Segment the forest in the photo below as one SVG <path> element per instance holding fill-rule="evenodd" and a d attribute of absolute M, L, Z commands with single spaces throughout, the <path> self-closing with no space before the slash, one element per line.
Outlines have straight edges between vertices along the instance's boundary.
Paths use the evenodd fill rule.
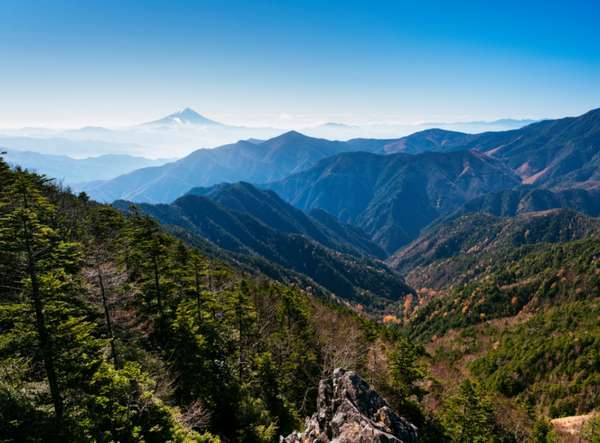
<path fill-rule="evenodd" d="M 217 441 L 270 442 L 303 426 L 303 418 L 315 412 L 318 381 L 339 366 L 355 370 L 379 391 L 393 407 L 418 427 L 421 441 L 551 441 L 546 417 L 583 412 L 598 405 L 598 304 L 597 299 L 581 300 L 582 294 L 597 288 L 598 266 L 597 242 L 573 242 L 544 251 L 515 254 L 515 262 L 468 285 L 441 305 L 418 311 L 411 323 L 380 323 L 366 313 L 355 312 L 325 294 L 312 295 L 293 283 L 286 284 L 206 256 L 198 245 L 190 246 L 132 207 L 124 212 L 62 188 L 49 178 L 0 163 L 0 261 L 0 441 L 87 441 L 110 442 Z M 443 364 L 458 365 L 473 349 L 463 346 L 475 333 L 460 335 L 461 353 L 440 347 L 433 349 L 426 338 L 442 332 L 436 321 L 419 322 L 419 315 L 437 318 L 440 309 L 450 309 L 443 317 L 452 318 L 456 303 L 470 304 L 470 293 L 483 292 L 491 295 L 476 304 L 475 312 L 446 324 L 475 328 L 485 317 L 512 315 L 526 300 L 515 281 L 525 279 L 532 285 L 529 274 L 538 274 L 533 294 L 540 306 L 556 298 L 568 301 L 568 309 L 542 311 L 514 329 L 489 332 L 499 344 L 467 365 L 470 370 L 447 384 L 434 370 Z M 502 420 L 498 397 L 522 406 L 525 432 Z M 569 263 L 569 271 L 554 277 L 554 271 L 542 269 L 549 263 Z M 561 283 L 574 278 L 582 289 L 565 290 Z M 478 333 L 472 344 L 482 339 L 486 334 Z M 550 333 L 555 337 L 549 344 L 544 338 Z"/>

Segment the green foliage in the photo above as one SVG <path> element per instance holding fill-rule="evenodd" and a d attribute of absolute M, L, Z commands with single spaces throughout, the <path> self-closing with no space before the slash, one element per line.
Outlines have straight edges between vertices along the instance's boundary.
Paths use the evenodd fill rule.
<path fill-rule="evenodd" d="M 0 258 L 0 367 L 4 375 L 0 384 L 0 440 L 49 441 L 57 439 L 111 441 L 215 441 L 217 435 L 232 441 L 274 441 L 281 434 L 300 428 L 303 416 L 314 411 L 317 385 L 323 370 L 323 358 L 316 324 L 312 319 L 314 303 L 305 292 L 264 279 L 244 276 L 217 261 L 209 259 L 162 230 L 157 223 L 135 212 L 126 217 L 116 210 L 64 192 L 42 177 L 22 171 L 11 171 L 0 161 L 3 186 L 0 192 L 0 243 L 4 252 Z M 45 343 L 34 320 L 37 299 L 43 318 Z M 35 259 L 35 273 L 29 272 L 28 241 Z M 51 377 L 55 377 L 56 399 L 49 388 Z M 54 415 L 57 398 L 64 413 Z M 50 362 L 52 371 L 49 378 L 46 361 Z"/>
<path fill-rule="evenodd" d="M 551 424 L 547 421 L 542 419 L 535 422 L 532 430 L 531 443 L 552 443 L 555 441 L 554 438 Z"/>
<path fill-rule="evenodd" d="M 443 407 L 442 414 L 442 422 L 452 442 L 469 443 L 481 443 L 495 441 L 495 437 L 496 433 L 492 407 L 490 401 L 482 392 L 479 387 L 466 379 L 460 386 L 459 391 L 447 399 Z"/>
<path fill-rule="evenodd" d="M 134 210 L 126 216 L 112 208 L 63 191 L 44 178 L 22 171 L 11 171 L 0 161 L 0 309 L 0 441 L 220 441 L 269 442 L 302 426 L 302 418 L 314 412 L 318 382 L 324 372 L 340 361 L 350 369 L 369 370 L 376 386 L 392 404 L 421 427 L 422 438 L 441 442 L 445 431 L 455 441 L 482 441 L 482 434 L 497 435 L 488 399 L 470 382 L 444 404 L 448 412 L 438 421 L 426 412 L 421 403 L 426 375 L 420 363 L 425 350 L 400 334 L 399 329 L 376 324 L 340 306 L 317 299 L 293 286 L 246 274 L 200 252 L 205 245 L 194 238 L 192 248 Z M 596 407 L 598 381 L 592 368 L 598 364 L 598 306 L 583 301 L 598 284 L 598 242 L 573 242 L 544 250 L 522 249 L 490 269 L 490 275 L 460 289 L 455 297 L 426 308 L 434 321 L 414 334 L 423 336 L 444 329 L 442 311 L 451 326 L 481 322 L 481 312 L 491 317 L 509 315 L 526 303 L 542 307 L 556 300 L 573 302 L 572 309 L 536 316 L 521 329 L 501 337 L 498 347 L 472 367 L 487 386 L 528 403 L 537 395 L 554 414 Z M 316 268 L 327 258 L 309 249 L 295 260 Z M 354 268 L 338 260 L 323 275 L 341 275 Z M 466 300 L 475 310 L 461 319 L 456 308 Z M 329 281 L 334 288 L 355 287 L 350 278 Z M 380 272 L 356 270 L 357 278 L 368 281 Z M 517 309 L 503 306 L 508 296 L 518 298 Z M 360 291 L 360 300 L 373 302 L 372 293 Z M 552 365 L 540 349 L 550 345 Z M 383 279 L 368 283 L 373 289 L 388 282 Z M 284 281 L 290 274 L 278 274 Z"/>
<path fill-rule="evenodd" d="M 544 307 L 559 301 L 563 302 L 594 297 L 600 285 L 600 239 L 590 237 L 589 239 L 552 245 L 542 244 L 534 246 L 524 246 L 494 257 L 484 264 L 485 270 L 477 277 L 464 284 L 454 288 L 447 297 L 438 297 L 418 311 L 412 322 L 412 335 L 422 338 L 427 338 L 445 333 L 448 329 L 463 327 L 495 318 L 512 316 L 518 313 L 526 306 L 530 309 L 534 307 Z"/>
<path fill-rule="evenodd" d="M 508 330 L 500 335 L 497 346 L 483 357 L 473 363 L 472 369 L 488 386 L 509 397 L 516 397 L 524 403 L 542 408 L 541 412 L 555 417 L 584 414 L 600 405 L 600 379 L 597 369 L 600 365 L 600 305 L 597 299 L 592 301 L 580 301 L 560 306 L 538 314 L 526 322 Z"/>
<path fill-rule="evenodd" d="M 211 192 L 211 197 L 185 195 L 169 205 L 138 204 L 132 211 L 147 214 L 172 230 L 188 242 L 196 242 L 203 237 L 228 252 L 228 258 L 242 263 L 254 271 L 259 271 L 281 281 L 299 280 L 305 288 L 318 286 L 318 290 L 326 290 L 342 298 L 363 304 L 366 308 L 378 311 L 388 305 L 392 305 L 411 291 L 400 275 L 392 271 L 383 263 L 373 259 L 359 248 L 351 247 L 345 239 L 339 238 L 337 234 L 288 204 L 271 192 L 257 190 L 248 184 L 221 185 Z M 379 249 L 357 230 L 354 234 L 374 248 Z M 125 210 L 126 202 L 117 202 L 118 206 Z M 344 228 L 337 222 L 337 231 Z M 207 190 L 200 189 L 201 194 Z"/>
<path fill-rule="evenodd" d="M 391 352 L 389 365 L 393 386 L 400 392 L 403 397 L 407 398 L 413 395 L 420 397 L 422 393 L 416 384 L 424 378 L 425 374 L 423 368 L 417 363 L 418 351 L 418 347 L 411 341 L 406 338 L 402 337 L 397 340 L 395 349 Z"/>
<path fill-rule="evenodd" d="M 84 406 L 80 411 L 80 415 L 73 417 L 77 423 L 81 437 L 86 440 L 111 441 L 163 441 L 176 440 L 179 432 L 172 413 L 153 393 L 154 381 L 142 371 L 139 365 L 135 363 L 127 363 L 123 369 L 117 370 L 108 365 L 104 365 L 96 371 L 91 380 L 84 401 Z"/>
<path fill-rule="evenodd" d="M 581 432 L 581 436 L 586 442 L 593 443 L 600 443 L 600 413 L 595 412 L 587 422 L 583 426 Z"/>

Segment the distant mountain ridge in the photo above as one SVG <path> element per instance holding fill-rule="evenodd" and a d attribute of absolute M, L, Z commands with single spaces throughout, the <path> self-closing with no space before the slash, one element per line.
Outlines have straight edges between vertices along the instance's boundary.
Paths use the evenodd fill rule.
<path fill-rule="evenodd" d="M 8 164 L 12 166 L 17 166 L 46 175 L 66 184 L 73 184 L 78 182 L 98 180 L 107 180 L 143 167 L 162 165 L 170 160 L 163 159 L 151 159 L 126 155 L 106 155 L 77 159 L 62 155 L 55 155 L 26 151 L 8 150 L 4 157 Z"/>
<path fill-rule="evenodd" d="M 477 135 L 435 128 L 418 132 L 402 138 L 394 142 L 386 144 L 384 149 L 386 153 L 391 154 L 400 152 L 410 154 L 419 154 L 425 152 L 450 152 L 463 149 L 465 145 L 471 141 Z"/>
<path fill-rule="evenodd" d="M 562 208 L 575 210 L 594 217 L 600 216 L 600 189 L 593 189 L 589 190 L 576 188 L 557 191 L 537 188 L 529 184 L 515 189 L 507 190 L 486 194 L 468 202 L 452 214 L 453 217 L 464 214 L 479 212 L 484 212 L 498 216 L 513 216 L 522 213 Z"/>
<path fill-rule="evenodd" d="M 88 133 L 82 132 L 83 135 L 73 139 L 62 136 L 53 135 L 44 137 L 38 136 L 6 135 L 0 135 L 0 150 L 11 152 L 33 152 L 45 155 L 62 155 L 74 158 L 84 157 L 96 157 L 102 155 L 129 155 L 124 153 L 134 151 L 138 151 L 142 148 L 134 142 L 128 141 L 99 140 L 87 137 Z M 84 181 L 89 180 L 87 177 Z M 138 157 L 141 155 L 134 155 Z"/>
<path fill-rule="evenodd" d="M 600 183 L 600 110 L 593 110 L 581 116 L 537 122 L 515 130 L 470 134 L 433 128 L 398 139 L 354 139 L 344 142 L 309 137 L 293 131 L 265 140 L 244 140 L 210 150 L 201 149 L 175 162 L 158 167 L 140 169 L 105 182 L 86 185 L 79 187 L 100 201 L 126 200 L 154 203 L 170 202 L 194 188 L 241 181 L 258 184 L 275 191 L 288 202 L 307 212 L 316 209 L 324 210 L 338 219 L 362 229 L 389 255 L 415 238 L 427 225 L 460 209 L 471 212 L 500 205 L 514 205 L 500 210 L 516 213 L 553 208 L 573 208 L 592 215 L 598 212 L 596 189 Z"/>
<path fill-rule="evenodd" d="M 291 174 L 307 169 L 322 159 L 342 152 L 366 150 L 372 152 L 383 152 L 383 145 L 389 141 L 383 140 L 359 139 L 346 142 L 333 141 L 308 137 L 294 131 L 291 131 L 264 141 L 246 140 L 212 149 L 200 149 L 177 161 L 160 167 L 141 169 L 106 182 L 80 188 L 99 201 L 111 201 L 122 199 L 138 202 L 160 203 L 171 202 L 194 187 L 205 187 L 224 182 L 234 182 L 241 181 L 260 183 L 279 180 Z"/>
<path fill-rule="evenodd" d="M 531 124 L 515 130 L 469 134 L 438 129 L 422 131 L 403 138 L 394 144 L 386 146 L 386 153 L 401 152 L 417 153 L 427 151 L 451 151 L 465 149 L 475 149 L 502 160 L 519 174 L 524 184 L 532 184 L 552 189 L 565 189 L 574 187 L 590 189 L 600 187 L 600 109 L 595 109 L 577 117 L 570 117 L 554 120 L 546 120 Z"/>

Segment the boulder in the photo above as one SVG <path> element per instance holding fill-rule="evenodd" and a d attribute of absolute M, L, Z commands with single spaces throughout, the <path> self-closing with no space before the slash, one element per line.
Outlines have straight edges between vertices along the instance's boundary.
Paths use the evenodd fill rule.
<path fill-rule="evenodd" d="M 286 437 L 281 437 L 280 443 L 365 443 L 369 442 L 394 443 L 410 443 L 418 441 L 417 428 L 412 424 L 392 410 L 385 400 L 354 372 L 339 368 L 334 371 L 332 377 L 322 380 L 319 385 L 317 405 L 317 410 L 312 416 L 307 418 L 304 432 L 295 432 Z"/>

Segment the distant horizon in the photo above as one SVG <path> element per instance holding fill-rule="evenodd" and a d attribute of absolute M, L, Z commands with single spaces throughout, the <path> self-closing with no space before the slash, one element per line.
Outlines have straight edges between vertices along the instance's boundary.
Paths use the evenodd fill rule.
<path fill-rule="evenodd" d="M 306 136 L 322 139 L 343 141 L 360 138 L 365 139 L 393 140 L 429 129 L 438 129 L 472 134 L 512 130 L 547 119 L 522 119 L 502 118 L 495 120 L 474 120 L 450 122 L 418 122 L 407 124 L 392 122 L 353 124 L 345 122 L 331 122 L 293 126 L 267 127 L 237 126 L 201 114 L 187 107 L 176 112 L 139 122 L 129 126 L 111 127 L 94 124 L 76 128 L 62 128 L 26 127 L 14 129 L 0 129 L 0 147 L 8 151 L 30 152 L 39 154 L 62 155 L 77 159 L 95 158 L 106 155 L 126 155 L 151 159 L 177 159 L 182 158 L 199 149 L 212 149 L 245 140 L 268 140 L 291 131 L 298 132 Z M 561 115 L 560 118 L 578 116 Z M 599 109 L 595 108 L 578 115 Z"/>
<path fill-rule="evenodd" d="M 301 123 L 292 124 L 283 120 L 275 120 L 261 124 L 245 124 L 241 121 L 228 121 L 208 112 L 200 111 L 190 106 L 184 106 L 167 112 L 162 115 L 158 115 L 154 112 L 149 114 L 141 121 L 130 121 L 117 124 L 105 124 L 99 121 L 86 120 L 87 124 L 73 125 L 53 125 L 41 123 L 29 122 L 14 126 L 5 126 L 0 121 L 0 130 L 43 129 L 53 130 L 51 129 L 64 130 L 101 128 L 112 129 L 129 128 L 145 124 L 188 110 L 192 111 L 207 119 L 213 120 L 223 125 L 253 128 L 269 128 L 285 130 L 299 130 L 328 125 L 366 126 L 381 125 L 401 125 L 410 126 L 476 123 L 491 124 L 503 121 L 532 122 L 549 119 L 554 117 L 533 117 L 529 116 L 515 117 L 509 115 L 492 118 L 478 117 L 442 121 L 434 119 L 416 120 L 397 120 L 391 119 L 377 120 L 356 120 L 350 121 L 334 116 L 330 119 L 311 120 L 307 119 Z M 596 108 L 593 108 L 576 115 L 580 115 Z M 568 115 L 563 115 L 556 118 L 568 117 Z"/>

